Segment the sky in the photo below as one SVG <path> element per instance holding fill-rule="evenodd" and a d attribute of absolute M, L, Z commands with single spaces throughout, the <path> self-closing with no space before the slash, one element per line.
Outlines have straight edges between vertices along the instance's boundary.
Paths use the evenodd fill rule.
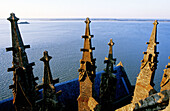
<path fill-rule="evenodd" d="M 15 13 L 17 17 L 22 18 L 84 18 L 88 17 L 93 18 L 137 18 L 166 19 L 170 19 L 170 0 L 0 0 L 0 18 L 5 18 L 9 17 L 10 13 Z"/>

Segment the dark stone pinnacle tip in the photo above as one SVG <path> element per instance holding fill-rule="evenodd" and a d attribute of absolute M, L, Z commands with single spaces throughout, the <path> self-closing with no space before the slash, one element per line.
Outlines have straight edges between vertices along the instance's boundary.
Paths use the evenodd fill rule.
<path fill-rule="evenodd" d="M 20 19 L 16 17 L 14 13 L 11 13 L 9 18 L 7 18 L 7 20 L 12 21 L 18 21 Z"/>

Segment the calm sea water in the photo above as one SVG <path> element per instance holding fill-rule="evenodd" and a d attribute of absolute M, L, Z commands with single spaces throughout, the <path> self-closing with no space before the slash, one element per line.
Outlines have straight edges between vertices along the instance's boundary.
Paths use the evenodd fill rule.
<path fill-rule="evenodd" d="M 85 33 L 85 25 L 84 21 L 49 21 L 29 20 L 30 24 L 20 24 L 19 26 L 22 37 L 25 45 L 30 44 L 31 48 L 26 50 L 29 62 L 35 62 L 34 70 L 33 71 L 35 76 L 37 76 L 41 79 L 36 82 L 40 83 L 42 82 L 43 72 L 43 63 L 39 60 L 43 55 L 43 51 L 47 50 L 49 53 L 49 55 L 53 57 L 50 62 L 51 70 L 54 78 L 59 77 L 61 82 L 73 79 L 78 77 L 78 71 L 80 63 L 79 61 L 82 56 L 82 52 L 80 52 L 80 48 L 82 48 L 84 40 L 80 37 Z M 97 71 L 102 71 L 105 67 L 104 58 L 107 57 L 109 48 L 107 44 L 111 37 L 115 43 L 114 48 L 114 55 L 117 59 L 117 63 L 122 62 L 124 66 L 131 83 L 131 84 L 135 85 L 137 75 L 140 70 L 141 61 L 143 57 L 143 53 L 147 48 L 146 42 L 148 42 L 152 31 L 153 26 L 153 22 L 149 22 L 111 21 L 92 21 L 91 26 L 91 34 L 95 35 L 92 41 L 92 45 L 96 48 L 93 52 L 96 59 Z M 12 79 L 13 77 L 12 72 L 7 72 L 7 68 L 12 67 L 12 52 L 6 52 L 5 49 L 6 47 L 10 47 L 12 43 L 11 40 L 11 35 L 10 22 L 6 20 L 0 20 L 0 100 L 7 98 L 12 97 L 12 90 L 8 89 L 9 85 L 13 83 Z M 163 74 L 163 70 L 169 61 L 167 56 L 170 56 L 170 22 L 161 22 L 158 26 L 158 40 L 160 43 L 158 46 L 158 50 L 160 53 L 158 58 L 159 62 L 154 81 L 155 81 L 155 87 L 158 91 L 160 83 Z"/>

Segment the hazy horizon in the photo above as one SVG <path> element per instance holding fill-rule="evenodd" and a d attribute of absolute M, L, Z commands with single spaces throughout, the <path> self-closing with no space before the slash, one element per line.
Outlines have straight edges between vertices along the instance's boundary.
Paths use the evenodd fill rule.
<path fill-rule="evenodd" d="M 18 0 L 13 1 L 7 0 L 3 0 L 5 1 L 1 1 L 0 7 L 1 13 L 0 18 L 6 18 L 10 16 L 10 13 L 14 12 L 15 13 L 17 17 L 22 18 L 84 18 L 88 17 L 93 18 L 127 18 L 132 19 L 130 18 L 135 18 L 140 19 L 138 18 L 147 19 L 170 19 L 170 6 L 169 8 L 170 1 L 168 0 L 135 0 L 117 0 L 119 1 L 113 0 L 65 0 L 59 1 L 61 0 L 49 0 L 51 1 L 43 0 L 28 0 L 30 1 Z"/>
<path fill-rule="evenodd" d="M 90 20 L 95 21 L 116 21 L 114 22 L 119 21 L 131 21 L 134 22 L 132 21 L 136 22 L 135 21 L 141 22 L 139 21 L 144 22 L 148 22 L 156 20 L 158 20 L 158 22 L 170 22 L 170 19 L 158 19 L 154 18 L 156 19 L 152 18 L 154 19 L 150 18 L 146 19 L 147 18 L 90 18 Z M 29 20 L 31 21 L 35 21 L 33 20 L 38 21 L 83 21 L 87 18 L 19 18 L 18 16 L 19 20 L 18 22 L 22 22 L 25 21 L 29 22 Z M 7 20 L 7 18 L 0 18 L 0 20 Z"/>

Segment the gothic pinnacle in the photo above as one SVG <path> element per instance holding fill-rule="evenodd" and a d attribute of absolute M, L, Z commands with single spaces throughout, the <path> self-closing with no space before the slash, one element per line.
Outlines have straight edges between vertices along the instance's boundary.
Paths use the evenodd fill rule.
<path fill-rule="evenodd" d="M 157 27 L 158 23 L 156 19 L 154 23 L 154 25 L 150 38 L 149 42 L 147 42 L 148 45 L 147 50 L 148 51 L 144 52 L 144 55 L 141 66 L 141 70 L 138 77 L 137 78 L 136 85 L 133 98 L 132 103 L 136 103 L 136 102 L 149 96 L 149 94 L 152 94 L 156 92 L 153 87 L 154 85 L 153 81 L 154 79 L 155 71 L 157 68 L 157 61 L 158 63 L 157 59 L 159 52 L 158 54 L 156 45 L 158 44 L 157 39 Z"/>
<path fill-rule="evenodd" d="M 90 75 L 89 75 L 91 79 L 93 82 L 92 78 L 96 77 L 95 76 L 95 70 L 96 68 L 95 63 L 95 59 L 93 59 L 93 55 L 92 50 L 95 50 L 94 46 L 93 48 L 91 42 L 91 37 L 93 37 L 93 35 L 90 35 L 90 25 L 89 27 L 90 22 L 91 22 L 89 18 L 86 18 L 85 24 L 86 23 L 85 35 L 81 37 L 84 38 L 84 48 L 80 50 L 83 51 L 83 55 L 81 60 L 80 61 L 81 65 L 80 63 L 80 67 L 79 72 L 80 72 L 79 76 L 79 80 L 83 80 L 82 79 L 84 76 L 84 72 L 86 69 L 86 62 L 88 62 L 92 65 L 90 66 L 92 70 L 92 71 Z M 93 75 L 94 77 L 92 77 Z"/>
<path fill-rule="evenodd" d="M 52 57 L 48 55 L 48 52 L 46 51 L 44 51 L 43 56 L 40 60 L 41 61 L 45 62 L 44 63 L 44 70 L 43 83 L 39 85 L 36 87 L 37 89 L 38 90 L 42 88 L 43 88 L 43 98 L 37 101 L 36 100 L 36 104 L 40 107 L 41 110 L 39 111 L 47 111 L 56 110 L 56 107 L 58 103 L 57 99 L 57 95 L 58 97 L 61 93 L 61 90 L 56 93 L 55 90 L 54 84 L 59 82 L 59 81 L 58 77 L 56 80 L 53 80 L 50 68 L 49 61 L 50 61 Z"/>
<path fill-rule="evenodd" d="M 44 84 L 53 84 L 54 86 L 54 84 L 59 82 L 59 81 L 58 77 L 56 80 L 53 80 L 50 68 L 49 63 L 49 62 L 52 58 L 52 57 L 48 55 L 48 51 L 44 51 L 43 55 L 44 55 L 40 60 L 44 62 L 44 75 L 43 79 L 44 77 L 43 81 L 44 79 Z"/>
<path fill-rule="evenodd" d="M 35 86 L 38 84 L 34 81 L 38 79 L 37 76 L 35 79 L 32 70 L 33 69 L 32 66 L 36 64 L 34 62 L 29 64 L 28 60 L 27 55 L 25 51 L 25 48 L 30 48 L 30 46 L 28 45 L 24 45 L 19 29 L 17 22 L 20 19 L 16 17 L 14 13 L 11 13 L 9 18 L 8 19 L 11 23 L 12 41 L 12 47 L 6 48 L 7 51 L 13 51 L 13 60 L 12 64 L 13 64 L 12 68 L 8 68 L 8 71 L 13 71 L 13 80 L 14 84 L 9 86 L 9 88 L 12 88 L 13 92 L 13 104 L 14 104 L 17 111 L 23 110 L 28 111 L 29 109 L 29 111 L 34 109 L 36 96 L 37 96 L 37 92 L 35 90 Z"/>
<path fill-rule="evenodd" d="M 108 58 L 105 57 L 105 59 L 104 63 L 107 63 L 107 69 L 106 67 L 107 72 L 109 69 L 108 69 L 111 65 L 111 72 L 113 72 L 113 65 L 115 65 L 116 59 L 115 57 L 113 60 L 113 47 L 114 43 L 111 38 L 109 44 L 108 42 L 109 47 L 109 51 Z"/>
<path fill-rule="evenodd" d="M 77 100 L 78 100 L 78 111 L 91 111 L 89 110 L 94 108 L 90 106 L 89 105 L 90 101 L 95 101 L 92 97 L 94 88 L 94 84 L 95 74 L 96 76 L 95 71 L 96 68 L 95 63 L 95 59 L 93 59 L 93 55 L 92 51 L 96 48 L 92 48 L 91 39 L 93 36 L 94 35 L 90 35 L 90 28 L 89 23 L 90 25 L 90 19 L 88 18 L 87 17 L 85 22 L 86 24 L 85 35 L 81 37 L 84 38 L 84 48 L 80 50 L 83 51 L 83 55 L 81 60 L 80 61 L 80 69 L 78 70 L 79 74 L 80 91 L 80 94 Z M 90 99 L 91 98 L 93 99 Z"/>
<path fill-rule="evenodd" d="M 44 51 L 44 55 L 40 60 L 44 62 L 44 83 L 47 84 L 51 84 L 52 82 L 52 77 L 50 68 L 49 63 L 49 62 L 52 57 L 48 55 L 48 52 L 46 51 Z"/>
<path fill-rule="evenodd" d="M 116 88 L 117 78 L 116 80 L 116 75 L 113 74 L 114 70 L 113 72 L 113 64 L 115 64 L 116 59 L 113 59 L 113 52 L 112 48 L 114 44 L 111 38 L 109 44 L 108 42 L 109 47 L 109 51 L 108 58 L 105 58 L 104 64 L 105 63 L 107 63 L 106 68 L 104 74 L 103 72 L 101 76 L 100 91 L 100 99 L 101 107 L 101 111 L 103 111 L 107 110 L 112 109 L 112 104 L 115 98 Z"/>
<path fill-rule="evenodd" d="M 10 17 L 7 19 L 11 22 L 12 42 L 12 47 L 6 48 L 7 51 L 13 51 L 13 63 L 14 61 L 13 68 L 20 66 L 25 67 L 26 67 L 26 66 L 28 63 L 27 54 L 26 56 L 25 48 L 30 48 L 30 45 L 24 45 L 18 26 L 17 21 L 20 19 L 16 17 L 14 13 L 11 13 Z M 16 54 L 17 53 L 19 54 Z"/>
<path fill-rule="evenodd" d="M 158 23 L 156 19 L 154 23 L 153 22 L 154 25 L 151 35 L 149 42 L 146 43 L 148 44 L 147 51 L 142 53 L 144 54 L 144 59 L 141 61 L 143 62 L 141 66 L 141 69 L 145 67 L 145 64 L 148 62 L 146 61 L 150 61 L 152 63 L 150 67 L 151 70 L 155 71 L 157 68 L 157 64 L 158 60 L 157 59 L 159 52 L 157 52 L 157 47 L 156 47 L 159 42 L 157 42 L 157 27 Z"/>

